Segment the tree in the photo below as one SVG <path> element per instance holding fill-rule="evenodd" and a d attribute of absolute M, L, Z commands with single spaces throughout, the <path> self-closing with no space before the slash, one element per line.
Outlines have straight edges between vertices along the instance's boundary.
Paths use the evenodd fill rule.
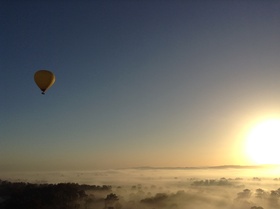
<path fill-rule="evenodd" d="M 105 209 L 114 209 L 114 206 L 115 204 L 119 199 L 117 195 L 113 193 L 111 193 L 107 195 L 105 199 Z"/>
<path fill-rule="evenodd" d="M 263 207 L 253 206 L 249 209 L 263 209 Z"/>

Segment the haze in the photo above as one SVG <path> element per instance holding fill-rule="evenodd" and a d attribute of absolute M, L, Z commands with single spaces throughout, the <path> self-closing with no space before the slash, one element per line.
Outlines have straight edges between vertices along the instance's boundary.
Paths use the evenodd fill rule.
<path fill-rule="evenodd" d="M 27 182 L 41 184 L 51 183 L 54 184 L 64 182 L 73 182 L 81 184 L 98 185 L 96 186 L 109 185 L 113 187 L 111 192 L 118 196 L 118 201 L 114 202 L 113 208 L 148 209 L 148 208 L 181 209 L 201 208 L 214 209 L 275 209 L 280 207 L 279 198 L 280 194 L 279 181 L 279 167 L 243 167 L 228 166 L 224 167 L 200 168 L 145 168 L 123 169 L 116 169 L 88 171 L 62 172 L 45 172 L 13 173 L 6 173 L 6 178 L 3 172 L 1 177 L 13 182 Z M 88 191 L 89 198 L 92 198 L 92 201 L 79 202 L 79 208 L 98 209 L 104 208 L 104 201 L 100 201 L 99 198 L 105 198 L 109 191 Z"/>
<path fill-rule="evenodd" d="M 252 165 L 244 147 L 247 135 L 253 124 L 268 118 L 280 118 L 280 81 L 280 40 L 280 1 L 214 1 L 204 0 L 186 1 L 177 0 L 85 1 L 33 1 L 1 0 L 0 5 L 0 43 L 0 67 L 1 71 L 0 94 L 1 99 L 0 112 L 0 171 L 7 172 L 91 171 L 97 169 L 106 169 L 129 168 L 142 166 L 165 167 L 178 167 L 232 165 Z M 43 96 L 33 80 L 34 73 L 41 69 L 51 70 L 56 76 L 56 82 Z"/>

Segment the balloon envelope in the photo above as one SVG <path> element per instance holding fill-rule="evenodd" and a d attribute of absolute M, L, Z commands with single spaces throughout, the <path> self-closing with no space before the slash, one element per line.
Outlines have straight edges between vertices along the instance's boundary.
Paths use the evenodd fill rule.
<path fill-rule="evenodd" d="M 44 94 L 47 89 L 48 89 L 54 84 L 55 80 L 55 75 L 51 72 L 47 70 L 39 70 L 34 74 L 34 78 L 35 82 L 40 89 L 42 90 L 42 94 Z"/>

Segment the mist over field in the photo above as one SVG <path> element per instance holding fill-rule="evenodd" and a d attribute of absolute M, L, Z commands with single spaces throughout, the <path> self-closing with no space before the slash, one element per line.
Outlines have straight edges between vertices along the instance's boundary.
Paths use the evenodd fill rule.
<path fill-rule="evenodd" d="M 60 172 L 0 173 L 0 179 L 15 182 L 27 182 L 39 184 L 45 184 L 72 183 L 92 185 L 111 185 L 111 191 L 85 191 L 91 201 L 81 201 L 78 208 L 99 209 L 107 208 L 132 209 L 154 209 L 158 208 L 185 209 L 203 208 L 210 209 L 280 209 L 280 178 L 279 167 L 267 167 L 263 168 L 255 167 L 232 167 L 203 168 L 146 168 L 103 170 L 71 172 Z M 109 194 L 113 194 L 117 197 L 108 205 L 104 204 L 101 199 L 105 201 Z"/>

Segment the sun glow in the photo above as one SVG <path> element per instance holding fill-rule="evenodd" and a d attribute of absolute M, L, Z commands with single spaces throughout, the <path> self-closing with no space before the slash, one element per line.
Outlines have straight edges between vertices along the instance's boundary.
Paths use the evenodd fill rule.
<path fill-rule="evenodd" d="M 280 119 L 270 119 L 272 120 L 267 120 L 262 122 L 258 124 L 252 129 L 247 137 L 246 144 L 246 153 L 251 160 L 255 163 L 260 164 L 280 164 Z"/>

